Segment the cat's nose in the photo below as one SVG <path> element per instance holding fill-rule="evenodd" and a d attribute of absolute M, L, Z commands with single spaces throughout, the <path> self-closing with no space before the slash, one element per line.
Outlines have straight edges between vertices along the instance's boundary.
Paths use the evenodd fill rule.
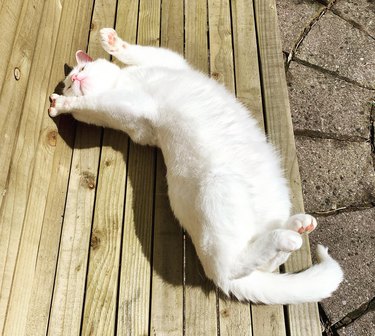
<path fill-rule="evenodd" d="M 73 74 L 75 75 L 72 75 L 71 80 L 72 78 L 72 81 L 78 80 L 77 75 Z"/>

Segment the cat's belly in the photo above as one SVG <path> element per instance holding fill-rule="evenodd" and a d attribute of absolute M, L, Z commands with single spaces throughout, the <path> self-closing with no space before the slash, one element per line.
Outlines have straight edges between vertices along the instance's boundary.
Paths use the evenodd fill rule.
<path fill-rule="evenodd" d="M 168 188 L 168 193 L 170 201 L 171 207 L 176 217 L 185 230 L 187 230 L 190 235 L 197 231 L 197 227 L 199 227 L 201 218 L 200 217 L 197 210 L 198 189 L 196 181 L 195 181 L 178 176 L 175 176 L 167 174 Z"/>
<path fill-rule="evenodd" d="M 273 183 L 269 186 L 265 183 L 250 183 L 248 178 L 227 174 L 215 174 L 206 172 L 198 177 L 187 177 L 167 172 L 168 192 L 172 210 L 181 224 L 193 238 L 207 231 L 219 232 L 235 240 L 249 239 L 268 230 L 279 226 L 286 221 L 289 216 L 289 201 L 287 190 L 281 186 Z"/>

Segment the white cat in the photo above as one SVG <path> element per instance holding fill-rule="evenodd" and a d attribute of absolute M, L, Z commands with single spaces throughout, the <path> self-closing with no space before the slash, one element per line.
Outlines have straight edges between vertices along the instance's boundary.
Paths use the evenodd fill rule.
<path fill-rule="evenodd" d="M 109 53 L 124 63 L 131 66 L 121 69 L 116 65 L 102 59 L 94 61 L 81 50 L 76 53 L 77 65 L 65 80 L 64 96 L 51 94 L 50 116 L 71 112 L 76 119 L 87 123 L 123 130 L 137 143 L 157 146 L 161 148 L 167 168 L 168 192 L 173 212 L 191 237 L 206 274 L 226 294 L 232 294 L 239 299 L 270 304 L 285 304 L 318 301 L 331 295 L 343 279 L 343 274 L 339 264 L 329 256 L 325 247 L 319 245 L 317 252 L 321 262 L 302 272 L 295 274 L 283 274 L 271 273 L 286 261 L 292 251 L 299 249 L 302 244 L 301 233 L 311 231 L 318 225 L 311 215 L 299 214 L 290 217 L 290 201 L 287 185 L 280 166 L 279 158 L 245 107 L 219 83 L 196 71 L 180 55 L 165 49 L 132 45 L 121 40 L 112 28 L 101 29 L 102 46 Z"/>

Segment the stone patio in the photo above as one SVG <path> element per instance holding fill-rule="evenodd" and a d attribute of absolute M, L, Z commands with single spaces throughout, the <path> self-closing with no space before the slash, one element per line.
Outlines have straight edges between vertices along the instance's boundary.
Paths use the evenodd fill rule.
<path fill-rule="evenodd" d="M 375 321 L 374 307 L 375 286 L 374 282 L 375 272 L 375 190 L 374 147 L 375 53 L 375 1 L 367 0 L 278 0 L 279 23 L 283 39 L 287 76 L 306 211 L 314 214 L 318 218 L 319 228 L 309 236 L 313 248 L 318 242 L 328 246 L 332 255 L 339 261 L 345 271 L 345 281 L 334 295 L 321 303 L 324 335 L 357 336 L 374 335 Z"/>

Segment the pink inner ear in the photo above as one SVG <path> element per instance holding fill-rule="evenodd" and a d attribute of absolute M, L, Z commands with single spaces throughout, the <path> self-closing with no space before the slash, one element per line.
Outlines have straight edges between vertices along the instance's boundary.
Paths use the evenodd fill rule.
<path fill-rule="evenodd" d="M 76 53 L 76 59 L 78 64 L 82 63 L 86 63 L 91 62 L 94 60 L 91 57 L 81 50 L 78 50 Z"/>

